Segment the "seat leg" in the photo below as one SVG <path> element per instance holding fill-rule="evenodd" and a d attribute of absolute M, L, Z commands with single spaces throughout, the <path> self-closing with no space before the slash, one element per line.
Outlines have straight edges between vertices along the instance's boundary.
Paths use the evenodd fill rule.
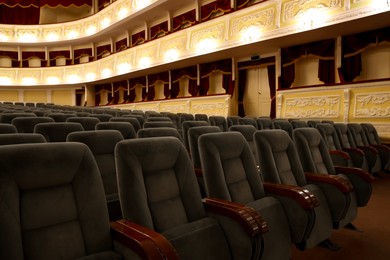
<path fill-rule="evenodd" d="M 337 251 L 341 249 L 341 246 L 336 244 L 331 241 L 329 240 L 331 239 L 327 239 L 323 241 L 318 245 L 320 246 L 327 249 L 334 251 Z"/>
<path fill-rule="evenodd" d="M 358 228 L 354 225 L 352 223 L 348 223 L 345 227 L 347 229 L 348 229 L 359 232 L 363 232 L 363 230 Z"/>

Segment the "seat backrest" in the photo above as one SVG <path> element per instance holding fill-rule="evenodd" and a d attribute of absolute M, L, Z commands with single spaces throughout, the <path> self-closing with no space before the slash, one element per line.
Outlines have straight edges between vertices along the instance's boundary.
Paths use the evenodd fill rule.
<path fill-rule="evenodd" d="M 80 123 L 83 127 L 85 131 L 95 130 L 95 125 L 101 121 L 97 118 L 95 117 L 90 117 L 86 116 L 88 117 L 70 117 L 66 119 L 66 122 L 75 122 Z"/>
<path fill-rule="evenodd" d="M 298 128 L 294 130 L 293 135 L 293 139 L 297 149 L 303 169 L 307 172 L 325 174 L 335 174 L 335 169 L 326 144 L 324 140 L 319 132 L 316 128 Z"/>
<path fill-rule="evenodd" d="M 107 122 L 114 116 L 110 114 L 90 114 L 92 115 L 88 115 L 88 117 L 92 117 L 97 118 L 101 121 L 99 122 Z"/>
<path fill-rule="evenodd" d="M 254 139 L 259 163 L 261 173 L 264 181 L 275 183 L 299 186 L 303 186 L 307 183 L 301 163 L 294 143 L 286 131 L 280 129 L 266 130 L 257 131 L 254 135 Z"/>
<path fill-rule="evenodd" d="M 209 122 L 211 126 L 217 126 L 224 132 L 228 131 L 228 127 L 227 120 L 225 117 L 221 116 L 210 116 L 209 118 Z"/>
<path fill-rule="evenodd" d="M 293 127 L 291 123 L 287 120 L 283 119 L 277 119 L 272 123 L 274 123 L 274 127 L 277 129 L 281 129 L 285 131 L 292 137 Z"/>
<path fill-rule="evenodd" d="M 183 122 L 188 121 L 194 121 L 195 119 L 194 115 L 193 114 L 185 113 L 179 113 L 178 116 L 179 114 L 180 122 L 180 126 L 182 126 Z"/>
<path fill-rule="evenodd" d="M 316 127 L 325 141 L 329 150 L 342 150 L 341 144 L 340 144 L 338 136 L 336 130 L 332 124 L 326 123 L 318 123 Z"/>
<path fill-rule="evenodd" d="M 171 120 L 178 129 L 180 129 L 181 128 L 180 123 L 180 119 L 179 115 L 175 114 L 177 113 L 167 112 L 162 112 L 162 114 L 163 114 L 165 118 L 166 117 L 170 118 Z"/>
<path fill-rule="evenodd" d="M 355 144 L 358 146 L 368 146 L 369 144 L 362 127 L 359 123 L 348 123 L 347 125 L 349 130 L 350 130 L 352 136 Z"/>
<path fill-rule="evenodd" d="M 206 189 L 207 196 L 214 197 L 245 204 L 263 198 L 265 194 L 260 177 L 257 170 L 256 164 L 248 144 L 241 133 L 233 132 L 225 132 L 204 134 L 199 137 L 199 149 Z"/>
<path fill-rule="evenodd" d="M 72 122 L 55 122 L 53 123 L 39 123 L 35 125 L 34 129 L 34 133 L 38 133 L 43 135 L 47 142 L 66 142 L 66 138 L 69 133 L 79 131 L 85 131 L 80 123 Z"/>
<path fill-rule="evenodd" d="M 166 117 L 162 115 L 160 116 L 151 116 L 146 119 L 146 122 L 152 122 L 156 121 L 160 122 L 161 121 L 165 121 L 172 122 L 172 120 L 168 117 Z"/>
<path fill-rule="evenodd" d="M 365 133 L 365 135 L 369 144 L 377 145 L 381 144 L 381 141 L 378 134 L 376 129 L 373 124 L 369 123 L 361 123 L 361 127 L 362 127 Z"/>
<path fill-rule="evenodd" d="M 0 123 L 0 134 L 16 133 L 18 132 L 16 127 L 13 125 L 9 123 Z"/>
<path fill-rule="evenodd" d="M 75 143 L 45 143 L 41 144 L 23 144 L 0 146 L 0 178 L 1 182 L 0 189 L 2 203 L 0 205 L 0 259 L 75 259 L 101 252 L 112 250 L 112 244 L 109 221 L 103 187 L 99 172 L 91 152 L 85 144 Z"/>
<path fill-rule="evenodd" d="M 17 117 L 13 119 L 11 123 L 17 128 L 18 133 L 33 133 L 35 125 L 39 123 L 43 123 L 54 122 L 54 119 L 49 117 Z"/>
<path fill-rule="evenodd" d="M 196 119 L 194 120 L 200 121 L 204 121 L 208 122 L 208 115 L 206 114 L 195 114 L 194 118 Z"/>
<path fill-rule="evenodd" d="M 49 113 L 48 115 L 47 113 L 47 117 L 54 118 L 52 119 L 56 122 L 66 122 L 67 118 L 71 117 L 75 117 L 78 115 L 74 114 L 57 113 Z"/>
<path fill-rule="evenodd" d="M 135 130 L 132 124 L 128 122 L 117 122 L 112 121 L 108 122 L 101 122 L 97 124 L 96 123 L 95 129 L 98 130 L 117 130 L 120 132 L 124 139 L 133 139 L 137 137 L 136 131 Z"/>
<path fill-rule="evenodd" d="M 20 133 L 14 134 L 16 133 L 13 133 L 9 134 L 1 134 L 0 137 L 0 145 L 18 144 L 27 143 L 45 143 L 46 141 L 44 137 L 40 134 L 30 133 Z"/>
<path fill-rule="evenodd" d="M 300 120 L 291 120 L 291 124 L 295 130 L 295 128 L 298 128 L 305 127 L 309 127 L 306 121 Z"/>
<path fill-rule="evenodd" d="M 70 133 L 67 137 L 67 142 L 78 142 L 83 143 L 88 146 L 92 153 L 98 166 L 102 180 L 106 197 L 108 204 L 110 217 L 110 221 L 120 219 L 121 215 L 119 202 L 116 170 L 114 153 L 116 144 L 121 141 L 124 140 L 121 133 L 116 130 L 103 130 L 97 131 L 91 130 L 93 131 L 83 131 Z"/>
<path fill-rule="evenodd" d="M 140 128 L 143 128 L 143 126 L 146 120 L 145 119 L 142 115 L 136 114 L 132 114 L 128 115 L 121 116 L 124 118 L 136 118 L 138 121 L 140 125 Z"/>
<path fill-rule="evenodd" d="M 127 117 L 121 116 L 123 117 L 115 117 L 111 118 L 109 122 L 127 122 L 131 123 L 136 133 L 139 129 L 141 129 L 141 125 L 137 118 L 131 117 Z"/>
<path fill-rule="evenodd" d="M 200 169 L 201 168 L 201 164 L 198 145 L 198 141 L 199 137 L 203 134 L 209 133 L 222 132 L 220 128 L 216 126 L 196 126 L 198 127 L 193 127 L 188 130 L 188 139 L 191 157 L 193 164 L 196 169 Z"/>
<path fill-rule="evenodd" d="M 227 116 L 228 127 L 232 126 L 233 125 L 238 125 L 239 123 L 238 118 L 239 120 L 240 116 Z"/>
<path fill-rule="evenodd" d="M 258 127 L 259 130 L 268 129 L 275 129 L 274 124 L 272 119 L 267 117 L 261 117 L 260 119 L 260 117 L 256 119 Z"/>
<path fill-rule="evenodd" d="M 343 148 L 355 148 L 356 146 L 353 139 L 352 135 L 346 123 L 335 123 L 333 125 L 336 130 L 336 132 L 338 136 L 340 144 Z"/>
<path fill-rule="evenodd" d="M 146 121 L 143 126 L 143 128 L 152 128 L 167 127 L 174 128 L 176 129 L 175 125 L 170 121 Z"/>
<path fill-rule="evenodd" d="M 210 124 L 206 121 L 184 121 L 182 125 L 182 134 L 185 146 L 188 151 L 190 150 L 189 145 L 188 134 L 188 130 L 193 127 L 202 126 L 207 126 Z"/>
<path fill-rule="evenodd" d="M 307 123 L 309 127 L 316 128 L 316 125 L 322 122 L 319 120 L 308 120 Z"/>
<path fill-rule="evenodd" d="M 204 218 L 206 214 L 202 204 L 201 197 L 194 170 L 187 152 L 184 146 L 177 138 L 171 137 L 153 137 L 155 138 L 125 140 L 117 144 L 115 151 L 119 189 L 119 194 L 124 218 L 129 219 L 160 232 Z"/>
<path fill-rule="evenodd" d="M 21 117 L 36 117 L 36 114 L 32 113 L 22 112 L 14 112 L 12 113 L 4 113 L 0 114 L 0 123 L 4 123 L 11 124 L 11 123 L 14 118 Z"/>
<path fill-rule="evenodd" d="M 257 130 L 258 128 L 257 123 L 255 119 L 253 118 L 247 117 L 243 117 L 245 118 L 240 118 L 238 119 L 239 125 L 251 125 L 255 127 Z"/>
<path fill-rule="evenodd" d="M 252 125 L 234 125 L 230 127 L 229 126 L 229 131 L 234 131 L 239 132 L 243 135 L 245 139 L 248 143 L 252 152 L 253 155 L 256 160 L 256 150 L 254 142 L 254 133 L 258 130 Z"/>
<path fill-rule="evenodd" d="M 176 128 L 168 127 L 159 127 L 155 128 L 144 128 L 139 130 L 136 137 L 141 138 L 159 137 L 168 136 L 175 137 L 181 141 L 182 142 L 183 142 L 182 138 L 177 129 Z"/>

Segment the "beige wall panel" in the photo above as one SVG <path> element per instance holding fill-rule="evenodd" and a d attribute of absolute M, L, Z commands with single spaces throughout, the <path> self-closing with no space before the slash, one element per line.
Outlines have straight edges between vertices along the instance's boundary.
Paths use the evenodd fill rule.
<path fill-rule="evenodd" d="M 75 96 L 74 95 L 74 90 L 53 90 L 52 93 L 52 103 L 60 105 L 73 105 L 75 101 L 74 100 Z"/>
<path fill-rule="evenodd" d="M 47 98 L 47 94 L 46 90 L 25 90 L 24 93 L 24 102 L 42 102 L 44 103 L 48 102 Z"/>
<path fill-rule="evenodd" d="M 0 101 L 19 101 L 19 95 L 17 90 L 0 90 Z"/>

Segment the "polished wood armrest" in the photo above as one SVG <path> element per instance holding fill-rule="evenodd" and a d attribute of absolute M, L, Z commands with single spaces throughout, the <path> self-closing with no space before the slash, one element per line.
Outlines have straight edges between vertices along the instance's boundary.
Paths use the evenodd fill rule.
<path fill-rule="evenodd" d="M 360 177 L 367 182 L 372 182 L 374 181 L 374 177 L 370 174 L 367 172 L 355 167 L 350 167 L 334 166 L 335 169 L 337 173 L 352 174 L 354 174 Z"/>
<path fill-rule="evenodd" d="M 343 151 L 335 150 L 331 150 L 328 152 L 332 155 L 337 155 L 341 157 L 346 160 L 350 160 L 351 159 L 348 153 Z"/>
<path fill-rule="evenodd" d="M 194 170 L 197 177 L 203 177 L 203 172 L 201 168 L 195 168 Z"/>
<path fill-rule="evenodd" d="M 266 222 L 260 215 L 257 211 L 252 208 L 245 205 L 215 198 L 205 198 L 203 200 L 206 210 L 211 212 L 231 218 L 238 222 L 249 235 L 254 236 L 268 232 L 268 227 Z"/>
<path fill-rule="evenodd" d="M 378 154 L 378 150 L 375 148 L 371 146 L 359 146 L 356 148 L 362 149 L 364 151 L 368 151 L 374 154 Z"/>
<path fill-rule="evenodd" d="M 360 149 L 356 148 L 343 148 L 344 151 L 348 152 L 352 152 L 358 154 L 362 156 L 364 156 L 364 152 Z"/>
<path fill-rule="evenodd" d="M 128 247 L 136 252 L 144 259 L 179 259 L 179 258 L 175 249 L 169 241 L 165 237 L 158 233 L 144 226 L 135 223 L 131 221 L 122 219 L 111 223 L 111 230 L 113 235 L 113 239 Z"/>
<path fill-rule="evenodd" d="M 319 202 L 313 193 L 301 187 L 297 186 L 281 184 L 277 184 L 265 182 L 264 181 L 263 185 L 266 192 L 269 193 L 292 198 L 294 200 L 305 209 L 312 209 L 318 206 L 319 206 Z"/>
<path fill-rule="evenodd" d="M 370 146 L 374 147 L 375 149 L 380 150 L 390 151 L 390 147 L 386 145 L 380 144 L 371 144 Z"/>
<path fill-rule="evenodd" d="M 339 176 L 335 175 L 330 175 L 310 173 L 305 173 L 307 180 L 315 182 L 320 182 L 330 184 L 336 186 L 341 192 L 345 193 L 349 193 L 353 191 L 353 187 L 351 183 L 347 180 Z"/>

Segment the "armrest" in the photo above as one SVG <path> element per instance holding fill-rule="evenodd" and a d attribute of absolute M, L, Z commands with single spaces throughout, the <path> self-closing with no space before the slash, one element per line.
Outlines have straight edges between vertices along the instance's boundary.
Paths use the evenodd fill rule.
<path fill-rule="evenodd" d="M 128 247 L 136 252 L 144 259 L 179 259 L 175 249 L 169 241 L 165 237 L 158 233 L 146 227 L 137 224 L 131 221 L 122 219 L 111 223 L 111 228 L 113 236 L 113 239 Z"/>
<path fill-rule="evenodd" d="M 204 198 L 203 202 L 207 211 L 208 211 L 231 218 L 238 222 L 247 233 L 253 237 L 254 236 L 268 232 L 268 228 L 267 224 L 264 219 L 260 216 L 258 212 L 251 208 L 245 205 L 224 200 L 213 198 Z"/>
<path fill-rule="evenodd" d="M 374 154 L 378 154 L 378 150 L 375 148 L 371 146 L 358 146 L 357 148 L 364 150 L 362 151 L 367 151 L 372 153 Z"/>
<path fill-rule="evenodd" d="M 346 160 L 350 160 L 351 159 L 348 153 L 343 151 L 335 150 L 331 150 L 328 152 L 332 155 L 337 155 L 341 157 Z"/>
<path fill-rule="evenodd" d="M 307 180 L 315 182 L 320 182 L 330 184 L 338 188 L 341 192 L 345 193 L 349 193 L 353 191 L 353 187 L 351 183 L 347 180 L 339 176 L 335 175 L 316 174 L 312 173 L 305 173 Z"/>
<path fill-rule="evenodd" d="M 390 150 L 389 146 L 381 144 L 372 144 L 369 146 L 371 146 L 378 150 L 390 151 Z"/>
<path fill-rule="evenodd" d="M 311 192 L 306 189 L 296 186 L 281 184 L 277 184 L 265 182 L 264 181 L 263 185 L 266 192 L 269 193 L 289 197 L 293 199 L 305 209 L 312 209 L 320 205 L 316 197 Z"/>
<path fill-rule="evenodd" d="M 335 169 L 337 173 L 352 174 L 354 174 L 360 177 L 367 182 L 372 182 L 374 181 L 374 177 L 368 173 L 358 168 L 352 167 L 348 167 L 334 166 Z"/>
<path fill-rule="evenodd" d="M 343 148 L 344 151 L 348 152 L 352 152 L 358 154 L 362 156 L 364 156 L 364 152 L 360 149 L 356 148 Z"/>

